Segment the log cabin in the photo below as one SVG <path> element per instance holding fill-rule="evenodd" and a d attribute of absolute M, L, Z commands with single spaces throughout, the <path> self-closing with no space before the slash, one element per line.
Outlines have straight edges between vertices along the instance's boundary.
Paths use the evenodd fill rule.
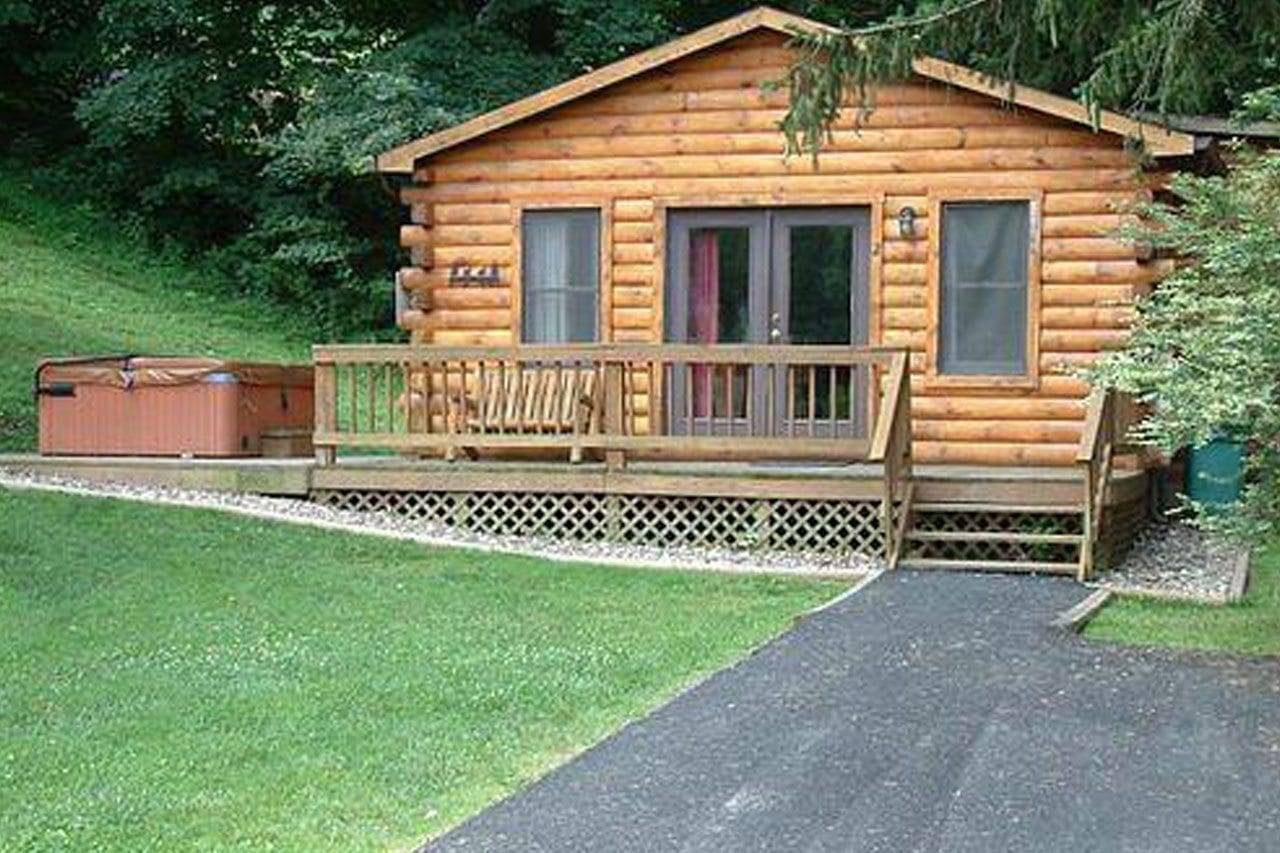
<path fill-rule="evenodd" d="M 317 347 L 317 447 L 322 497 L 343 505 L 414 506 L 432 518 L 487 517 L 491 528 L 518 530 L 532 516 L 547 519 L 549 533 L 673 544 L 764 543 L 778 549 L 857 549 L 922 567 L 1011 568 L 1088 574 L 1095 560 L 1116 556 L 1145 513 L 1148 480 L 1141 455 L 1121 453 L 1127 405 L 1092 391 L 1079 369 L 1125 341 L 1134 298 L 1151 287 L 1172 264 L 1116 237 L 1168 172 L 1195 162 L 1197 136 L 1002 81 L 932 57 L 916 58 L 911 78 L 872 90 L 869 110 L 845 109 L 818 158 L 783 156 L 784 78 L 794 33 L 824 25 L 768 8 L 757 8 L 380 155 L 375 168 L 399 182 L 409 221 L 399 235 L 410 260 L 397 276 L 397 321 L 411 339 L 406 347 Z M 378 446 L 458 462 L 338 475 L 339 447 Z"/>

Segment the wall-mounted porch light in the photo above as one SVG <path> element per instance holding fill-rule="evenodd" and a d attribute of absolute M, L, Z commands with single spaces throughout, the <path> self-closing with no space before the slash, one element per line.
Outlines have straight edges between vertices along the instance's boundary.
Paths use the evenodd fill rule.
<path fill-rule="evenodd" d="M 916 212 L 912 206 L 905 206 L 898 213 L 897 218 L 899 233 L 900 237 L 909 239 L 915 236 L 917 216 Z"/>

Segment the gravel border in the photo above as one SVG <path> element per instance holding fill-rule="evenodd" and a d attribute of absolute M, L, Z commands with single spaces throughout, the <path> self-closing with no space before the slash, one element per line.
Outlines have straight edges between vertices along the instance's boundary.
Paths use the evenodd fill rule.
<path fill-rule="evenodd" d="M 1129 554 L 1115 569 L 1099 576 L 1093 585 L 1126 595 L 1221 605 L 1236 601 L 1242 596 L 1247 575 L 1248 551 L 1217 539 L 1185 522 L 1174 520 L 1152 523 L 1139 536 Z"/>
<path fill-rule="evenodd" d="M 441 524 L 406 518 L 387 511 L 372 512 L 334 509 L 305 499 L 270 497 L 243 493 L 192 490 L 108 482 L 93 482 L 10 467 L 0 467 L 0 488 L 40 490 L 130 500 L 154 504 L 205 508 L 265 519 L 438 546 L 541 558 L 554 561 L 625 567 L 853 579 L 875 576 L 884 570 L 883 561 L 858 554 L 837 555 L 739 551 L 730 549 L 674 548 L 579 542 L 536 537 L 489 535 L 460 530 Z"/>

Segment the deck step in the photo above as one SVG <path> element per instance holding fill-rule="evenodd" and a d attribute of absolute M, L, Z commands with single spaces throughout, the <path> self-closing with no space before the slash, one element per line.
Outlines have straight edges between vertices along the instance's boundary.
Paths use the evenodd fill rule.
<path fill-rule="evenodd" d="M 943 503 L 913 503 L 912 511 L 918 513 L 943 512 L 969 512 L 1047 514 L 1081 514 L 1083 510 L 1081 506 L 1070 504 L 1016 505 L 951 502 Z"/>
<path fill-rule="evenodd" d="M 907 536 L 908 540 L 919 542 L 997 542 L 1051 544 L 1080 544 L 1083 537 L 1077 533 L 1041 533 L 1002 531 L 925 531 L 912 529 Z"/>
<path fill-rule="evenodd" d="M 898 569 L 915 570 L 940 570 L 1007 573 L 1036 573 L 1069 575 L 1074 576 L 1078 570 L 1077 563 L 1052 562 L 974 560 L 914 558 L 903 558 L 898 564 Z"/>

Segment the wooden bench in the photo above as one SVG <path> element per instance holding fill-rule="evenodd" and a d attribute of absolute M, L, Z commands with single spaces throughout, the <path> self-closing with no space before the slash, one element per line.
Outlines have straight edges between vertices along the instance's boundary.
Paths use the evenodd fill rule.
<path fill-rule="evenodd" d="M 586 435 L 599 431 L 602 410 L 597 372 L 592 365 L 540 367 L 528 365 L 519 368 L 489 369 L 465 391 L 454 395 L 449 429 L 460 434 L 503 434 L 507 435 L 568 434 Z M 570 461 L 576 463 L 582 460 L 582 448 L 574 445 L 570 450 Z M 463 451 L 473 458 L 477 455 L 475 449 L 463 446 Z"/>

